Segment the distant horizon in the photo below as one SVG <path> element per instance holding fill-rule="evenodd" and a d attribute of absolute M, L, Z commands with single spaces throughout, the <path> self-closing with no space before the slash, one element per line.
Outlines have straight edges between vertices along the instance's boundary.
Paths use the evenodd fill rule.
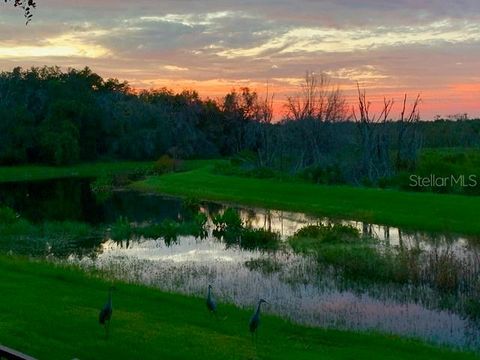
<path fill-rule="evenodd" d="M 270 91 L 275 93 L 276 119 L 282 115 L 282 106 L 287 96 L 293 94 L 307 71 L 324 72 L 330 76 L 333 84 L 338 84 L 351 105 L 355 97 L 357 80 L 374 106 L 383 102 L 383 97 L 395 99 L 397 106 L 393 108 L 392 117 L 396 117 L 404 94 L 413 100 L 420 93 L 422 98 L 420 112 L 423 120 L 432 120 L 438 115 L 445 118 L 450 115 L 467 113 L 470 118 L 480 118 L 480 3 L 473 0 L 463 0 L 453 3 L 443 0 L 434 2 L 402 0 L 392 3 L 370 0 L 361 5 L 351 0 L 315 2 L 302 0 L 293 4 L 287 1 L 246 1 L 241 4 L 231 1 L 163 1 L 159 3 L 143 0 L 132 3 L 126 0 L 112 1 L 80 0 L 72 4 L 54 0 L 39 1 L 32 22 L 25 27 L 21 11 L 5 4 L 1 6 L 0 70 L 9 71 L 15 67 L 52 66 L 82 68 L 87 66 L 103 77 L 128 81 L 136 89 L 167 88 L 177 91 L 193 88 L 203 98 L 218 98 L 235 88 L 248 87 L 262 95 L 268 82 Z"/>

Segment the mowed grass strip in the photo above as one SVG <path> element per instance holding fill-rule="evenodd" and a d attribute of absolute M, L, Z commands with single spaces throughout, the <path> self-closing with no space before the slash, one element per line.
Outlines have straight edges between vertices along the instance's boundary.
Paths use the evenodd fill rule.
<path fill-rule="evenodd" d="M 214 174 L 210 166 L 203 166 L 189 171 L 150 177 L 133 185 L 135 189 L 173 195 L 192 197 L 208 200 L 223 201 L 252 206 L 258 206 L 281 210 L 306 212 L 314 214 L 402 227 L 413 230 L 452 232 L 468 235 L 480 235 L 480 223 L 478 219 L 480 212 L 480 198 L 457 195 L 444 195 L 429 193 L 420 193 L 348 186 L 332 186 L 312 184 L 297 180 L 262 179 Z"/>

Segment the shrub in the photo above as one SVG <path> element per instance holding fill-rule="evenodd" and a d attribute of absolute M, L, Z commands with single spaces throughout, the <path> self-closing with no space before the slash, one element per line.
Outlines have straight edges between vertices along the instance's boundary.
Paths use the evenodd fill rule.
<path fill-rule="evenodd" d="M 175 169 L 175 160 L 173 159 L 168 155 L 163 155 L 156 161 L 153 167 L 153 172 L 160 175 L 163 174 L 174 171 Z"/>
<path fill-rule="evenodd" d="M 20 218 L 16 220 L 18 221 L 7 223 L 0 223 L 0 235 L 4 236 L 29 237 L 33 236 L 38 235 L 38 228 L 25 219 Z"/>
<path fill-rule="evenodd" d="M 90 190 L 94 193 L 96 198 L 99 202 L 103 202 L 112 196 L 114 187 L 113 180 L 112 176 L 106 175 L 104 174 L 93 181 L 90 185 Z"/>
<path fill-rule="evenodd" d="M 232 176 L 242 176 L 244 173 L 240 167 L 236 166 L 231 163 L 223 162 L 218 162 L 220 163 L 215 163 L 213 167 L 213 173 L 221 175 Z"/>
<path fill-rule="evenodd" d="M 42 233 L 45 238 L 68 239 L 79 239 L 86 238 L 92 234 L 93 230 L 88 224 L 84 223 L 70 221 L 66 221 L 62 222 L 55 221 L 53 222 L 46 222 L 42 224 L 41 229 Z"/>
<path fill-rule="evenodd" d="M 188 197 L 190 198 L 185 198 L 182 202 L 181 206 L 183 211 L 184 217 L 188 219 L 192 219 L 196 215 L 199 213 L 201 204 L 199 199 L 198 199 L 194 197 Z"/>
<path fill-rule="evenodd" d="M 333 224 L 325 225 L 319 224 L 321 225 L 310 225 L 302 228 L 296 232 L 293 236 L 295 238 L 309 238 L 318 240 L 324 243 L 347 242 L 355 241 L 360 239 L 360 234 L 359 230 L 349 225 Z"/>
<path fill-rule="evenodd" d="M 242 150 L 234 156 L 231 160 L 232 165 L 237 166 L 243 166 L 247 164 L 250 165 L 254 165 L 257 159 L 257 157 L 256 153 L 250 150 Z"/>
<path fill-rule="evenodd" d="M 392 263 L 389 254 L 382 254 L 375 248 L 371 246 L 335 245 L 328 245 L 321 248 L 323 249 L 317 253 L 318 257 L 318 261 L 332 266 L 346 278 L 355 280 L 384 281 L 388 282 L 394 280 Z"/>
<path fill-rule="evenodd" d="M 280 236 L 278 233 L 262 229 L 243 229 L 241 233 L 240 240 L 240 244 L 239 244 L 242 248 L 251 250 L 255 249 L 270 250 L 274 250 L 278 249 L 279 245 Z"/>
<path fill-rule="evenodd" d="M 340 169 L 336 164 L 331 166 L 322 167 L 320 166 L 314 166 L 306 168 L 300 175 L 303 179 L 308 181 L 320 184 L 342 184 L 346 182 Z"/>
<path fill-rule="evenodd" d="M 466 313 L 468 317 L 476 321 L 480 320 L 480 301 L 476 298 L 468 298 L 466 302 Z"/>
<path fill-rule="evenodd" d="M 227 208 L 223 214 L 218 214 L 212 217 L 212 221 L 215 226 L 217 231 L 222 232 L 226 232 L 237 231 L 241 230 L 243 226 L 243 222 L 240 217 L 237 211 L 231 208 Z"/>
<path fill-rule="evenodd" d="M 105 174 L 104 174 L 94 180 L 90 185 L 91 190 L 94 192 L 109 192 L 112 190 L 113 186 L 113 180 L 112 176 Z"/>
<path fill-rule="evenodd" d="M 456 257 L 452 251 L 446 251 L 438 252 L 429 253 L 429 256 L 426 268 L 426 273 L 430 274 L 434 286 L 439 290 L 447 292 L 452 292 L 456 290 L 460 284 L 460 273 L 462 264 L 460 260 Z"/>
<path fill-rule="evenodd" d="M 171 220 L 164 220 L 160 225 L 162 236 L 166 245 L 169 246 L 173 243 L 176 243 L 177 239 L 181 232 L 180 224 L 176 222 Z"/>
<path fill-rule="evenodd" d="M 196 214 L 193 219 L 193 224 L 198 225 L 196 226 L 201 226 L 201 227 L 205 226 L 208 220 L 207 214 L 201 213 L 200 212 Z"/>
<path fill-rule="evenodd" d="M 0 224 L 12 224 L 18 221 L 19 219 L 19 215 L 12 209 L 8 207 L 0 207 Z"/>
<path fill-rule="evenodd" d="M 207 215 L 206 215 L 202 213 L 198 213 L 193 217 L 193 221 L 185 224 L 185 227 L 189 234 L 199 238 L 206 238 L 208 234 L 208 233 L 205 227 L 207 223 L 208 219 Z"/>
<path fill-rule="evenodd" d="M 276 172 L 270 168 L 264 167 L 256 167 L 252 169 L 245 172 L 245 175 L 249 177 L 262 179 L 273 178 L 277 176 Z"/>
<path fill-rule="evenodd" d="M 163 220 L 161 223 L 156 224 L 152 224 L 145 226 L 132 228 L 132 233 L 136 235 L 154 239 L 160 238 L 164 238 L 166 244 L 169 245 L 177 240 L 178 236 L 185 235 L 189 235 L 202 238 L 206 236 L 205 225 L 207 221 L 206 214 L 199 213 L 194 216 L 192 221 L 186 222 L 179 222 L 168 219 Z"/>
<path fill-rule="evenodd" d="M 480 177 L 480 152 L 477 150 L 453 149 L 436 149 L 434 150 L 426 150 L 421 155 L 414 173 L 408 173 L 404 171 L 400 171 L 393 177 L 385 180 L 388 187 L 393 187 L 408 191 L 432 192 L 443 193 L 453 193 L 469 195 L 480 195 L 480 183 L 478 180 L 476 186 L 463 186 L 451 182 L 452 175 L 457 180 L 461 175 L 468 184 L 470 175 L 476 176 L 477 181 Z M 421 177 L 429 177 L 433 175 L 437 178 L 447 178 L 446 186 L 421 186 L 412 187 L 410 179 L 411 174 Z"/>
<path fill-rule="evenodd" d="M 38 234 L 38 229 L 32 224 L 29 221 L 22 218 L 12 209 L 8 207 L 0 207 L 0 235 L 5 236 L 19 236 L 24 237 L 29 236 L 33 236 Z"/>
<path fill-rule="evenodd" d="M 131 238 L 133 234 L 133 229 L 130 223 L 126 217 L 125 217 L 120 216 L 116 221 L 111 227 L 110 230 L 110 237 L 114 240 L 116 241 L 127 240 Z"/>

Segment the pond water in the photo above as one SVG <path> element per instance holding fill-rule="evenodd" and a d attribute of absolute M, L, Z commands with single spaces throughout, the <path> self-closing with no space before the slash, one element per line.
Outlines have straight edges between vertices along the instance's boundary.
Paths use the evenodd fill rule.
<path fill-rule="evenodd" d="M 478 319 L 470 310 L 472 301 L 476 301 L 480 290 L 478 285 L 480 253 L 477 239 L 445 234 L 429 234 L 358 222 L 342 221 L 358 228 L 363 234 L 377 238 L 383 249 L 395 248 L 420 249 L 431 259 L 448 259 L 455 268 L 445 270 L 458 272 L 458 284 L 453 291 L 440 290 L 427 282 L 403 283 L 354 280 L 342 277 L 330 266 L 320 266 L 315 257 L 297 254 L 288 246 L 287 238 L 308 224 L 328 223 L 333 220 L 297 213 L 236 207 L 244 223 L 251 227 L 276 231 L 284 245 L 277 250 L 264 251 L 230 245 L 213 234 L 212 215 L 223 212 L 227 205 L 212 203 L 202 203 L 201 211 L 208 216 L 207 237 L 180 236 L 173 242 L 149 238 L 113 240 L 103 231 L 94 237 L 68 244 L 60 251 L 51 244 L 41 254 L 60 261 L 69 261 L 85 267 L 102 269 L 115 278 L 151 285 L 164 290 L 204 296 L 208 284 L 212 284 L 216 299 L 251 308 L 261 296 L 271 303 L 264 309 L 271 313 L 278 314 L 295 322 L 316 326 L 358 330 L 372 330 L 412 337 L 465 349 L 480 350 L 480 327 Z M 180 199 L 124 190 L 114 191 L 110 198 L 99 202 L 91 191 L 89 179 L 62 179 L 62 180 L 0 184 L 0 204 L 11 206 L 24 217 L 35 223 L 46 221 L 81 221 L 100 228 L 113 223 L 120 217 L 127 218 L 133 224 L 157 223 L 167 219 L 176 220 L 183 217 L 184 208 Z M 22 247 L 21 252 L 39 256 L 38 248 L 32 245 L 31 249 Z M 0 247 L 4 251 L 20 251 L 8 242 Z"/>

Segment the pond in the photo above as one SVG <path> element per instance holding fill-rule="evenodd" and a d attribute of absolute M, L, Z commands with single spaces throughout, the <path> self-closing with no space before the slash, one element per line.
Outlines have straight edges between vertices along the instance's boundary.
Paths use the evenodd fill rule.
<path fill-rule="evenodd" d="M 95 236 L 62 245 L 47 243 L 40 246 L 35 242 L 24 242 L 21 248 L 10 242 L 0 243 L 2 251 L 48 257 L 57 261 L 67 261 L 84 267 L 101 269 L 114 278 L 151 285 L 164 290 L 203 296 L 210 283 L 218 301 L 230 302 L 250 309 L 261 296 L 271 303 L 265 310 L 302 324 L 343 329 L 382 331 L 466 349 L 480 350 L 480 329 L 477 304 L 480 287 L 479 279 L 480 249 L 477 239 L 445 234 L 429 234 L 358 222 L 333 220 L 305 214 L 234 206 L 243 222 L 252 228 L 273 231 L 279 234 L 281 246 L 271 249 L 252 248 L 230 243 L 214 232 L 213 217 L 226 209 L 228 205 L 215 203 L 202 203 L 200 210 L 207 217 L 206 236 L 181 235 L 171 242 L 161 238 L 138 237 L 113 240 L 107 231 L 99 231 Z M 0 184 L 0 204 L 10 206 L 34 224 L 49 221 L 80 221 L 100 229 L 108 228 L 120 218 L 127 219 L 130 224 L 156 224 L 168 219 L 175 221 L 184 217 L 186 210 L 180 199 L 124 190 L 114 191 L 109 198 L 100 200 L 91 192 L 89 179 L 64 179 L 44 181 Z M 349 276 L 335 270 L 336 263 L 320 264 L 317 257 L 293 251 L 287 239 L 306 225 L 333 223 L 351 224 L 366 236 L 377 239 L 378 254 L 394 251 L 398 254 L 411 254 L 422 253 L 422 263 L 416 264 L 415 281 L 391 281 Z M 451 277 L 455 273 L 455 284 L 451 287 L 442 287 Z M 406 257 L 408 263 L 413 257 Z"/>

